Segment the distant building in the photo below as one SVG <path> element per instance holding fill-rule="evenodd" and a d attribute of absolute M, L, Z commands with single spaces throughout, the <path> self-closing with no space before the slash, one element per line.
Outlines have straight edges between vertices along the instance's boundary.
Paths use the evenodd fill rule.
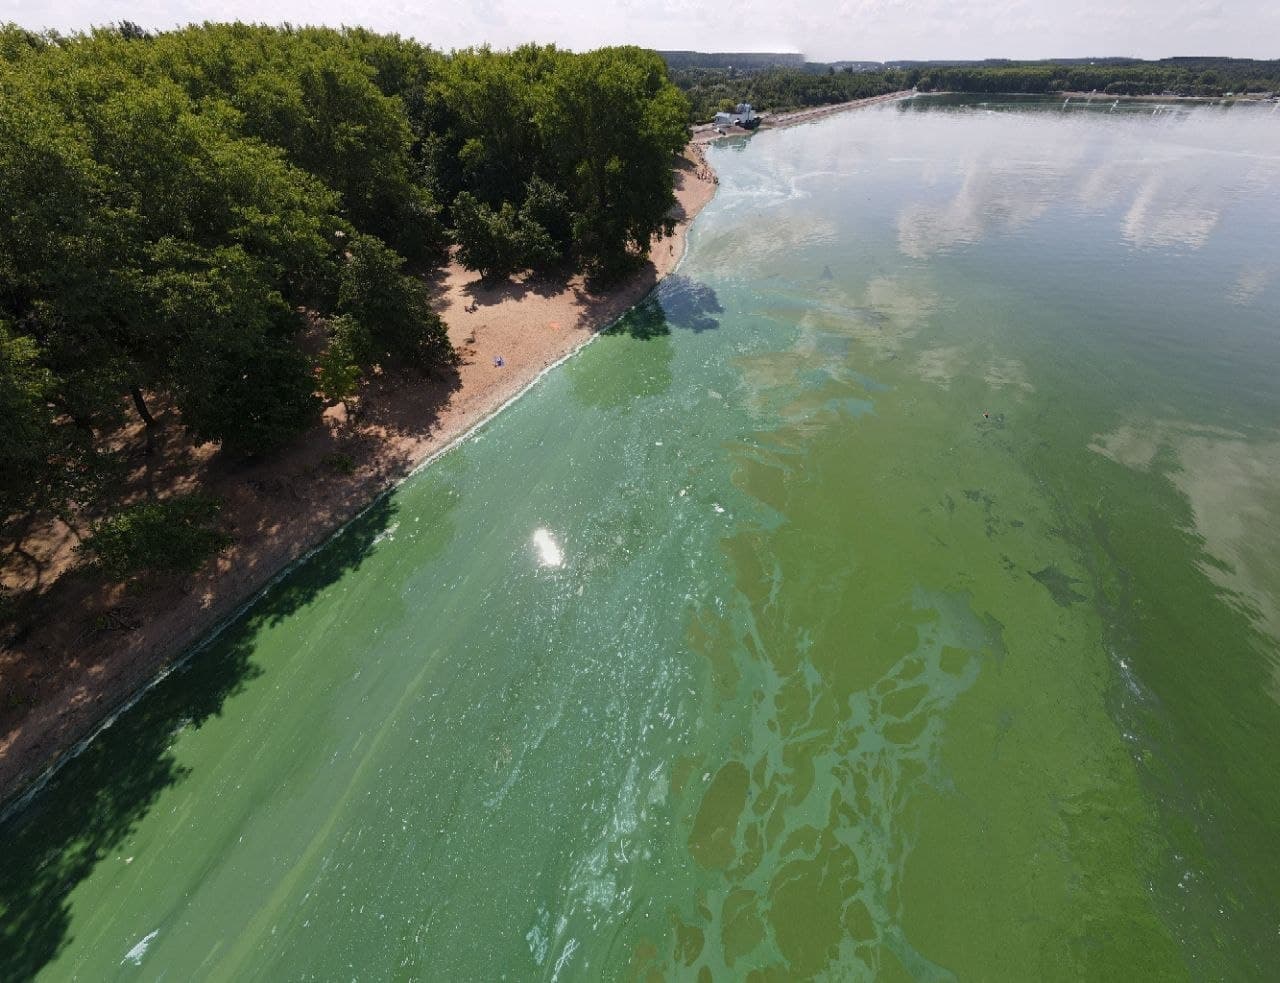
<path fill-rule="evenodd" d="M 755 113 L 750 103 L 739 103 L 732 112 L 717 112 L 714 122 L 718 126 L 740 126 L 747 129 L 753 129 L 759 125 L 759 116 Z"/>

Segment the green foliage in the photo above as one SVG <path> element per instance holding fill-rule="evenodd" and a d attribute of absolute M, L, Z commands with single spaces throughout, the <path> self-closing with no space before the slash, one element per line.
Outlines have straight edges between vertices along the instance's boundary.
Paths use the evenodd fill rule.
<path fill-rule="evenodd" d="M 519 221 L 524 232 L 526 257 L 530 266 L 536 269 L 544 269 L 558 263 L 572 247 L 573 226 L 568 195 L 535 174 L 526 185 L 525 198 L 519 213 Z"/>
<path fill-rule="evenodd" d="M 92 557 L 95 564 L 110 578 L 120 580 L 139 573 L 157 572 L 190 573 L 199 569 L 207 560 L 230 544 L 232 539 L 215 526 L 221 505 L 208 497 L 192 495 L 130 506 L 93 525 L 92 534 L 81 548 Z"/>
<path fill-rule="evenodd" d="M 317 370 L 319 389 L 327 400 L 345 402 L 356 394 L 363 371 L 362 366 L 370 361 L 373 343 L 366 330 L 355 318 L 345 315 L 331 320 L 329 327 L 329 342 L 318 363 Z"/>
<path fill-rule="evenodd" d="M 338 309 L 355 320 L 367 334 L 369 349 L 352 348 L 366 362 L 386 355 L 395 360 L 423 367 L 453 362 L 455 356 L 442 321 L 430 308 L 422 282 L 401 272 L 405 261 L 375 237 L 358 235 L 351 242 L 340 278 Z"/>
<path fill-rule="evenodd" d="M 575 251 L 590 272 L 606 278 L 621 272 L 645 252 L 654 236 L 671 228 L 670 210 L 674 201 L 671 162 L 687 140 L 688 101 L 668 80 L 664 63 L 655 53 L 630 46 L 592 51 L 560 65 L 553 82 L 555 96 L 538 114 L 544 142 L 555 158 L 561 178 L 556 184 L 569 196 Z"/>
<path fill-rule="evenodd" d="M 321 400 L 351 398 L 362 374 L 378 364 L 449 365 L 457 359 L 417 272 L 443 258 L 452 226 L 464 260 L 491 278 L 525 269 L 580 268 L 605 276 L 627 268 L 671 221 L 673 156 L 685 143 L 688 106 L 656 55 L 634 47 L 579 54 L 531 45 L 504 53 L 481 49 L 442 54 L 407 39 L 360 30 L 207 24 L 154 34 L 125 22 L 69 37 L 0 25 L 0 414 L 0 522 L 33 509 L 96 506 L 112 461 L 103 439 L 143 398 L 176 409 L 189 433 L 235 454 L 264 454 L 315 421 Z M 307 325 L 328 323 L 328 342 L 317 360 L 303 340 Z"/>
<path fill-rule="evenodd" d="M 319 408 L 307 359 L 297 347 L 286 341 L 258 335 L 251 324 L 228 325 L 215 347 L 198 341 L 180 350 L 178 358 L 185 371 L 175 395 L 186 426 L 198 441 L 219 440 L 227 450 L 244 455 L 259 455 L 279 447 L 315 421 Z"/>
<path fill-rule="evenodd" d="M 89 498 L 112 473 L 110 458 L 95 449 L 92 432 L 78 426 L 51 403 L 57 398 L 57 380 L 41 360 L 39 346 L 33 338 L 16 334 L 0 319 L 0 505 L 0 519 L 39 508 L 61 513 L 69 501 Z"/>
<path fill-rule="evenodd" d="M 692 122 L 709 122 L 717 111 L 731 111 L 739 103 L 748 102 L 758 111 L 784 112 L 807 107 L 845 102 L 887 93 L 910 86 L 899 72 L 815 73 L 796 67 L 770 67 L 747 74 L 733 69 L 687 68 L 674 74 L 675 81 L 690 99 Z"/>
<path fill-rule="evenodd" d="M 454 236 L 458 244 L 458 258 L 466 268 L 479 271 L 484 279 L 501 279 L 527 266 L 517 213 L 511 202 L 503 202 L 500 208 L 496 209 L 484 204 L 469 192 L 461 192 L 453 203 Z"/>
<path fill-rule="evenodd" d="M 1262 91 L 1280 89 L 1280 61 L 1261 61 L 1221 58 L 1172 58 L 1151 62 L 1117 59 L 1070 63 L 1046 62 L 983 63 L 930 67 L 927 86 L 922 79 L 921 88 L 962 92 L 1046 93 L 1060 91 L 1095 91 L 1122 95 L 1169 94 L 1185 96 L 1220 96 L 1227 91 Z"/>
<path fill-rule="evenodd" d="M 511 201 L 505 201 L 497 209 L 482 203 L 470 192 L 461 192 L 453 202 L 454 237 L 458 245 L 458 257 L 466 268 L 476 270 L 486 279 L 501 279 L 523 269 L 547 270 L 560 263 L 573 243 L 573 221 L 567 195 L 536 175 L 529 181 L 523 202 L 518 211 Z"/>
<path fill-rule="evenodd" d="M 53 386 L 51 374 L 37 363 L 38 349 L 33 339 L 12 334 L 4 323 L 0 321 L 0 417 L 4 422 L 0 429 L 0 508 L 7 515 L 35 504 L 42 490 L 48 498 L 48 485 L 56 482 L 56 435 L 46 403 Z"/>

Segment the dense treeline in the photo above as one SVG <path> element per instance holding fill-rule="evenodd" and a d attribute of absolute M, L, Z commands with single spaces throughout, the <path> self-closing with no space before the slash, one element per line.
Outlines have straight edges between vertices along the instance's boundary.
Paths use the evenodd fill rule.
<path fill-rule="evenodd" d="M 807 63 L 802 67 L 724 67 L 718 62 L 700 62 L 690 53 L 672 66 L 672 78 L 690 99 L 693 122 L 705 122 L 720 110 L 744 101 L 762 110 L 778 112 L 809 106 L 836 103 L 911 87 L 926 91 L 1033 93 L 1044 94 L 1068 91 L 1095 91 L 1121 95 L 1172 94 L 1182 96 L 1212 96 L 1280 91 L 1280 61 L 1220 58 L 1173 58 L 1150 62 L 1117 59 L 1040 62 L 904 63 L 858 71 L 848 63 L 842 66 Z"/>
<path fill-rule="evenodd" d="M 749 72 L 737 69 L 699 68 L 672 70 L 672 79 L 689 97 L 692 122 L 707 122 L 720 110 L 731 110 L 736 103 L 747 102 L 760 111 L 783 112 L 806 107 L 831 104 L 875 96 L 910 86 L 905 72 L 893 71 L 879 72 L 813 71 L 802 68 L 775 67 Z"/>
<path fill-rule="evenodd" d="M 965 92 L 1052 93 L 1066 91 L 1096 91 L 1121 95 L 1223 96 L 1227 93 L 1255 93 L 1280 91 L 1280 61 L 1216 58 L 1176 58 L 1153 62 L 1112 62 L 1093 64 L 1025 63 L 937 66 L 926 66 L 909 70 L 922 90 L 941 90 Z"/>
<path fill-rule="evenodd" d="M 659 54 L 673 71 L 689 68 L 711 68 L 756 71 L 774 67 L 803 67 L 805 63 L 803 54 L 797 53 L 743 52 L 702 52 L 687 50 L 660 50 Z"/>
<path fill-rule="evenodd" d="M 672 157 L 685 143 L 688 106 L 655 53 L 618 47 L 582 54 L 529 46 L 506 54 L 474 49 L 445 55 L 408 40 L 365 32 L 209 24 L 154 36 L 128 25 L 67 37 L 0 26 L 0 333 L 0 519 L 99 501 L 113 468 L 102 437 L 132 412 L 152 426 L 155 399 L 174 405 L 195 439 L 217 441 L 234 453 L 261 454 L 315 421 L 323 399 L 348 398 L 374 365 L 447 366 L 455 356 L 417 276 L 457 241 L 463 263 L 491 277 L 526 269 L 584 269 L 605 279 L 627 269 L 671 220 Z"/>

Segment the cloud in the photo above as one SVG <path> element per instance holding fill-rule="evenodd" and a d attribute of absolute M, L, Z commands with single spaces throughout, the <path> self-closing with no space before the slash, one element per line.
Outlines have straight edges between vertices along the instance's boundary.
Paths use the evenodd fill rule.
<path fill-rule="evenodd" d="M 1145 57 L 1194 54 L 1276 57 L 1275 39 L 1280 37 L 1280 6 L 1267 0 L 1249 0 L 1231 5 L 1231 16 L 1214 13 L 1223 6 L 1215 0 L 1131 0 L 1119 6 L 1094 0 L 1072 6 L 1052 0 L 869 0 L 806 0 L 785 4 L 762 0 L 559 0 L 555 3 L 508 0 L 437 0 L 431 3 L 410 3 L 405 0 L 371 0 L 357 8 L 331 0 L 294 0 L 265 4 L 251 0 L 0 0 L 0 17 L 36 29 L 51 27 L 66 31 L 127 19 L 155 29 L 204 20 L 336 25 L 357 24 L 407 35 L 442 49 L 487 43 L 503 48 L 528 41 L 553 42 L 576 50 L 614 43 L 634 43 L 652 47 L 705 50 L 803 50 L 813 59 L 1029 58 L 1124 54 Z"/>
<path fill-rule="evenodd" d="M 1184 420 L 1133 420 L 1106 434 L 1095 435 L 1089 449 L 1137 471 L 1161 470 L 1192 506 L 1195 533 L 1200 537 L 1206 556 L 1215 562 L 1202 561 L 1200 565 L 1206 576 L 1242 605 L 1259 630 L 1280 641 L 1280 601 L 1272 588 L 1280 574 L 1280 527 L 1273 521 L 1280 495 L 1275 476 L 1280 472 L 1280 435 L 1273 433 L 1251 439 L 1237 433 Z M 1280 701 L 1280 660 L 1275 661 L 1269 690 Z M 1168 451 L 1177 462 L 1175 467 L 1160 467 L 1159 452 Z"/>
<path fill-rule="evenodd" d="M 1220 209 L 1201 204 L 1170 191 L 1159 174 L 1152 174 L 1141 187 L 1125 217 L 1122 226 L 1124 238 L 1138 248 L 1182 245 L 1192 248 L 1200 248 L 1206 243 L 1220 216 Z"/>

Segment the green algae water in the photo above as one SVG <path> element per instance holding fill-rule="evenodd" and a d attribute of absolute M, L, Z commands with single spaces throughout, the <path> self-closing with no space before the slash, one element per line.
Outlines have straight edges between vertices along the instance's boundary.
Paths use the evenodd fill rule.
<path fill-rule="evenodd" d="M 915 100 L 712 148 L 721 191 L 695 225 L 686 263 L 621 323 L 469 440 L 380 502 L 118 720 L 0 828 L 0 977 L 62 979 L 779 980 L 1276 979 L 1280 966 L 1280 115 L 1267 110 Z"/>

